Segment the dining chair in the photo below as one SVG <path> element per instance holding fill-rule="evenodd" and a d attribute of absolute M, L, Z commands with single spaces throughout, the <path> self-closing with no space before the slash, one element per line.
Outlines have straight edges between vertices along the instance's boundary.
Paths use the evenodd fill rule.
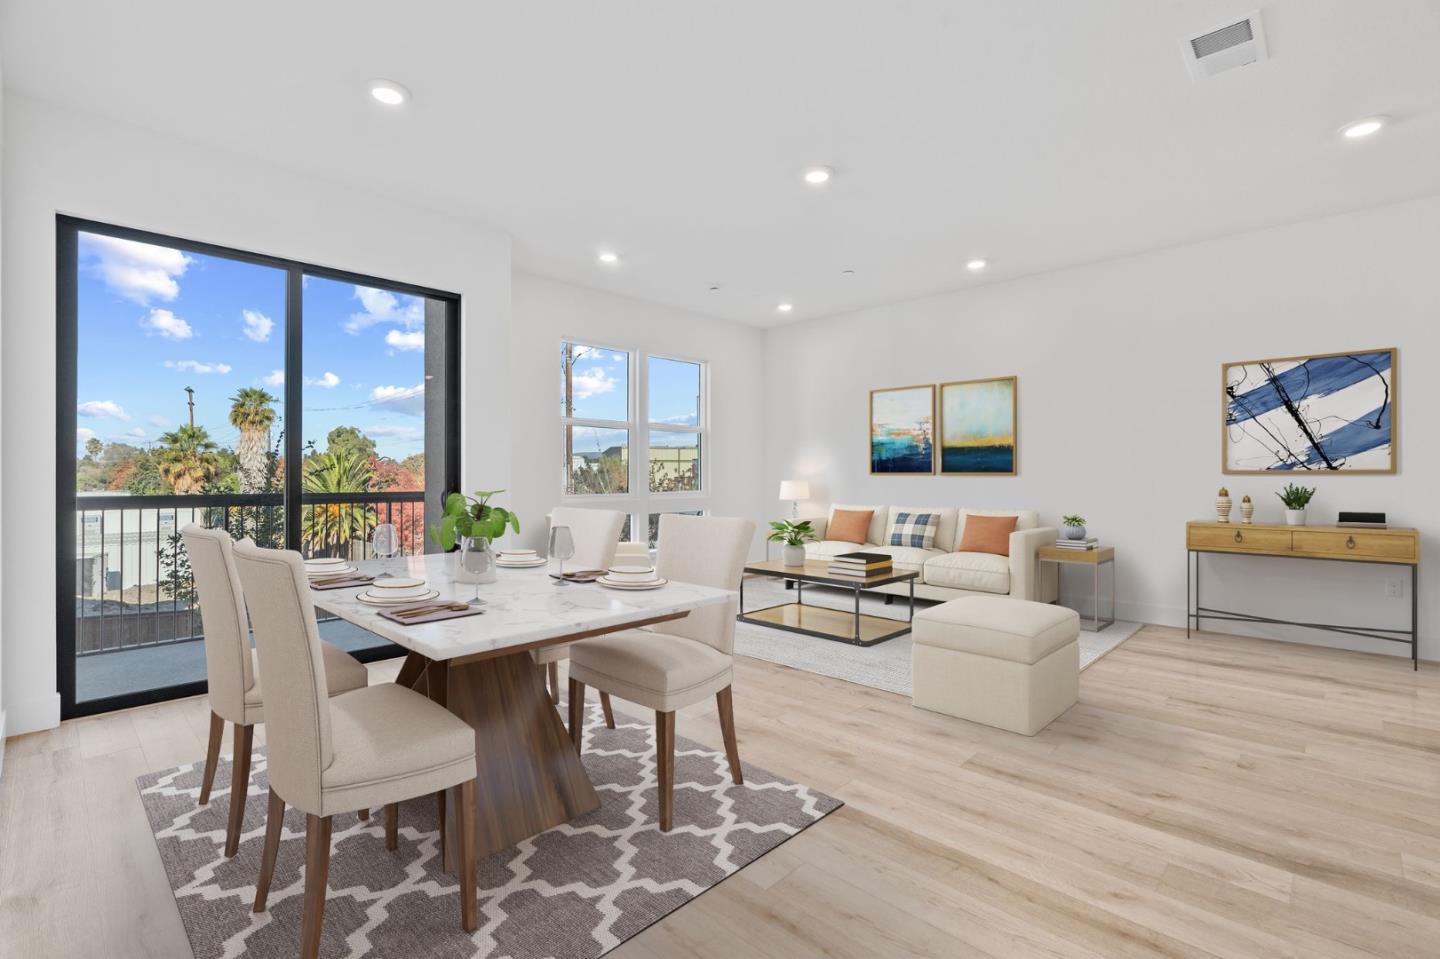
<path fill-rule="evenodd" d="M 251 648 L 244 593 L 234 560 L 234 543 L 226 531 L 189 524 L 181 530 L 199 601 L 204 637 L 204 649 L 211 710 L 207 751 L 198 804 L 208 805 L 215 775 L 225 723 L 230 721 L 234 731 L 230 805 L 224 853 L 227 858 L 236 855 L 248 796 L 248 784 L 254 726 L 265 721 L 263 688 L 255 663 L 255 651 Z M 330 691 L 335 694 L 367 686 L 367 668 L 339 647 L 322 642 L 322 661 Z M 360 810 L 363 819 L 369 811 Z"/>
<path fill-rule="evenodd" d="M 422 694 L 395 683 L 377 684 L 330 697 L 311 594 L 300 555 L 294 551 L 262 549 L 246 542 L 233 550 L 256 639 L 261 680 L 267 692 L 267 767 L 270 786 L 264 847 L 254 909 L 263 912 L 274 871 L 287 803 L 306 814 L 305 886 L 300 953 L 303 959 L 317 956 L 323 926 L 333 815 L 362 807 L 384 807 L 386 849 L 397 849 L 398 802 L 452 788 L 463 929 L 472 933 L 477 927 L 477 899 L 474 854 L 473 813 L 477 770 L 475 733 L 471 726 Z"/>
<path fill-rule="evenodd" d="M 732 693 L 734 634 L 738 600 L 726 603 L 698 608 L 683 618 L 570 644 L 569 731 L 577 750 L 582 748 L 586 686 L 655 710 L 660 830 L 669 831 L 672 825 L 675 711 L 714 695 L 733 783 L 744 783 L 734 724 Z M 756 526 L 746 519 L 665 514 L 660 517 L 657 564 L 658 575 L 673 582 L 737 590 Z"/>
<path fill-rule="evenodd" d="M 611 510 L 565 507 L 556 507 L 548 515 L 550 527 L 566 526 L 570 528 L 575 548 L 575 555 L 569 562 L 573 570 L 607 570 L 612 566 L 626 517 L 626 513 Z M 558 704 L 560 700 L 559 663 L 568 656 L 568 643 L 536 650 L 534 656 L 537 663 L 546 671 L 552 702 Z M 613 727 L 613 715 L 607 695 L 602 695 L 602 703 L 608 723 Z"/>

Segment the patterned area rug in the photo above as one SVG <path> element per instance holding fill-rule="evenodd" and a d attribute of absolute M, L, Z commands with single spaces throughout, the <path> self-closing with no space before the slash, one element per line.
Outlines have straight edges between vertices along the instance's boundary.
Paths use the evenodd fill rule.
<path fill-rule="evenodd" d="M 653 726 L 616 713 L 617 730 L 606 730 L 597 704 L 588 714 L 584 764 L 602 799 L 600 809 L 479 862 L 480 928 L 472 937 L 459 928 L 458 884 L 439 869 L 437 808 L 432 796 L 400 805 L 399 851 L 385 851 L 380 809 L 366 823 L 351 815 L 335 816 L 322 957 L 550 957 L 588 959 L 602 955 L 841 806 L 840 801 L 747 764 L 742 787 L 731 784 L 724 754 L 677 736 L 673 828 L 668 835 L 657 830 Z M 298 947 L 303 897 L 304 815 L 289 809 L 266 914 L 251 913 L 261 853 L 268 783 L 264 750 L 255 749 L 242 845 L 233 860 L 222 858 L 231 765 L 222 760 L 208 807 L 197 807 L 203 762 L 145 775 L 136 781 L 195 957 L 293 957 Z"/>

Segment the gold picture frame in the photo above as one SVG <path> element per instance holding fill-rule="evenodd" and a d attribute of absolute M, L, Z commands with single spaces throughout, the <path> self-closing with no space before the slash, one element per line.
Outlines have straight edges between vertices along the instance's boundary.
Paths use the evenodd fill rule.
<path fill-rule="evenodd" d="M 938 396 L 939 424 L 936 457 L 940 476 L 1018 476 L 1018 376 L 1011 375 L 941 383 Z M 947 403 L 947 390 L 954 395 L 955 403 Z M 963 401 L 964 409 L 956 408 Z"/>
<path fill-rule="evenodd" d="M 934 475 L 936 467 L 935 442 L 936 387 L 932 384 L 872 389 L 869 394 L 869 417 L 868 452 L 871 475 Z M 877 425 L 877 395 L 881 398 L 881 423 Z M 928 466 L 921 468 L 922 461 L 928 461 Z"/>

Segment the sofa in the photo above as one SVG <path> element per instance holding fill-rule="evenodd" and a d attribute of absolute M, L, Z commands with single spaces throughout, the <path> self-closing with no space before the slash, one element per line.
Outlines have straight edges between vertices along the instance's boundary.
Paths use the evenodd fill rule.
<path fill-rule="evenodd" d="M 842 553 L 862 551 L 889 555 L 896 569 L 920 573 L 914 585 L 916 598 L 945 601 L 971 596 L 1001 596 L 1043 603 L 1055 602 L 1058 595 L 1058 578 L 1054 564 L 1041 564 L 1036 560 L 1039 547 L 1055 543 L 1057 528 L 1040 526 L 1036 510 L 980 510 L 950 507 L 854 506 L 836 505 L 823 517 L 809 517 L 817 538 L 806 545 L 807 559 L 825 560 Z M 994 553 L 956 551 L 963 538 L 966 516 L 1017 516 L 1015 531 L 1008 536 L 1009 556 Z M 932 549 L 888 545 L 890 530 L 898 513 L 933 513 L 941 517 Z M 835 510 L 872 510 L 873 514 L 863 543 L 825 538 Z M 907 597 L 910 585 L 899 583 L 874 588 L 878 592 Z"/>

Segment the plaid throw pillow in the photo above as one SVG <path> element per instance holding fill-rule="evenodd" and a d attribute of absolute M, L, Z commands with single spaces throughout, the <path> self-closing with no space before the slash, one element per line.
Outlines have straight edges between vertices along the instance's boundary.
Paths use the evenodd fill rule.
<path fill-rule="evenodd" d="M 890 530 L 889 545 L 927 549 L 932 549 L 940 520 L 940 514 L 900 512 L 896 514 Z"/>

